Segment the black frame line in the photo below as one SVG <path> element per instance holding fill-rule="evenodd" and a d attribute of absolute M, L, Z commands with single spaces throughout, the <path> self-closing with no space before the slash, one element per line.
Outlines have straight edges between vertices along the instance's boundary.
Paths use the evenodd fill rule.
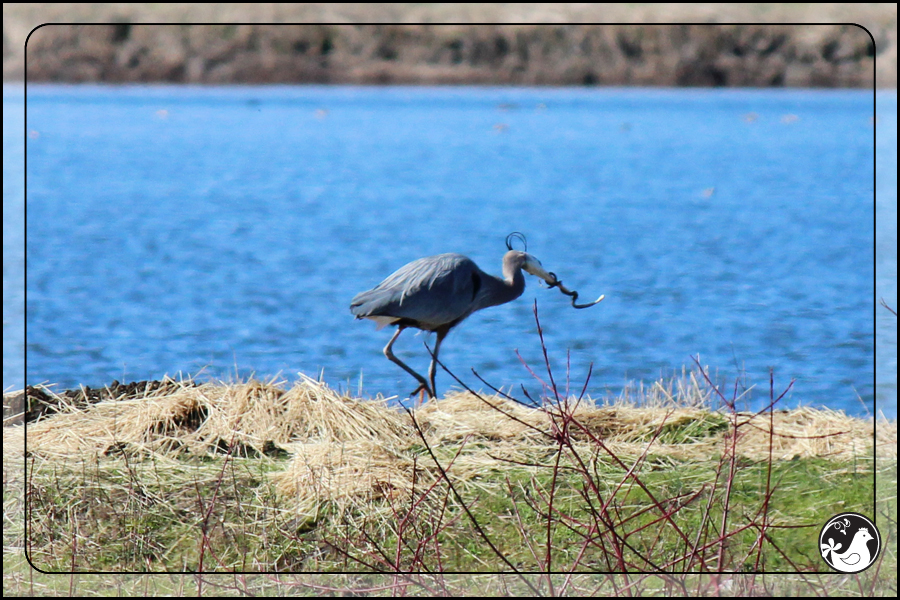
<path fill-rule="evenodd" d="M 31 567 L 42 574 L 55 575 L 87 574 L 102 575 L 258 575 L 347 575 L 406 576 L 430 573 L 420 572 L 401 573 L 361 571 L 310 571 L 292 572 L 270 571 L 109 571 L 76 570 L 72 571 L 44 571 L 34 566 L 28 553 L 29 546 L 30 504 L 28 490 L 28 477 L 23 477 L 25 557 Z M 27 311 L 27 232 L 27 213 L 28 183 L 27 179 L 28 149 L 28 41 L 37 30 L 43 27 L 57 25 L 71 26 L 82 25 L 114 26 L 122 23 L 94 23 L 63 22 L 59 23 L 44 23 L 32 29 L 25 40 L 23 93 L 24 97 L 24 150 L 23 154 L 24 206 L 24 241 L 25 245 L 24 272 L 23 318 Z M 737 22 L 715 23 L 687 22 L 683 23 L 653 23 L 661 27 L 704 25 L 714 27 L 733 25 L 779 25 L 799 27 L 844 25 L 859 27 L 870 37 L 874 48 L 876 43 L 872 34 L 867 28 L 857 23 L 771 23 Z M 578 571 L 574 575 L 696 575 L 707 576 L 730 575 L 751 575 L 741 571 L 690 572 L 644 571 Z M 874 121 L 877 115 L 877 86 L 875 80 L 877 60 L 877 51 L 873 59 L 872 115 L 873 143 L 873 210 L 877 194 L 876 176 L 877 130 Z M 877 526 L 877 480 L 878 472 L 876 419 L 877 415 L 877 395 L 874 400 L 873 431 L 873 461 L 874 465 L 872 499 L 875 510 L 872 520 Z M 298 25 L 295 23 L 180 23 L 134 22 L 131 26 L 277 25 Z M 766 571 L 754 572 L 753 575 L 836 575 L 838 571 L 825 570 L 800 572 Z M 481 572 L 453 571 L 441 573 L 447 575 L 504 575 L 515 576 L 517 572 L 489 571 Z M 612 26 L 625 25 L 643 25 L 640 23 L 554 23 L 553 25 Z M 28 447 L 28 423 L 24 423 L 24 467 L 27 475 Z M 569 571 L 531 572 L 518 571 L 519 575 L 571 575 Z M 433 23 L 437 26 L 480 25 L 501 25 L 505 23 Z M 25 342 L 23 382 L 27 376 L 27 318 L 24 327 Z M 305 23 L 317 25 L 354 26 L 347 23 Z M 878 305 L 875 301 L 872 315 L 874 328 Z M 877 365 L 876 359 L 873 368 L 873 390 L 875 385 Z M 873 344 L 873 357 L 877 358 L 877 344 Z M 873 267 L 875 262 L 875 246 L 872 250 Z M 384 23 L 396 25 L 415 25 L 408 23 Z M 873 211 L 873 228 L 877 219 Z M 873 298 L 876 291 L 873 279 Z"/>

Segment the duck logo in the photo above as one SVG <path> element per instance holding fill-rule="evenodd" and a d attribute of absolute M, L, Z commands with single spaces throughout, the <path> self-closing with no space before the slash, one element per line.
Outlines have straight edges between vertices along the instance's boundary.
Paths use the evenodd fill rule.
<path fill-rule="evenodd" d="M 872 521 L 862 515 L 855 513 L 842 513 L 829 520 L 822 530 L 819 537 L 820 553 L 829 566 L 838 571 L 848 573 L 858 573 L 868 568 L 875 560 L 879 553 L 881 544 L 880 534 Z"/>

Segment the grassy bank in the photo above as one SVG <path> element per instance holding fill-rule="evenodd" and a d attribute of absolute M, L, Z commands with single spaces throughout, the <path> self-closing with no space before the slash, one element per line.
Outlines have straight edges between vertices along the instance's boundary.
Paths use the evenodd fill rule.
<path fill-rule="evenodd" d="M 457 393 L 405 413 L 384 401 L 350 398 L 309 379 L 290 387 L 254 381 L 229 385 L 178 383 L 85 406 L 69 405 L 28 425 L 28 455 L 22 456 L 23 426 L 4 428 L 4 589 L 25 594 L 35 582 L 58 594 L 95 588 L 95 578 L 130 589 L 139 576 L 56 576 L 30 572 L 23 555 L 27 545 L 32 562 L 45 571 L 326 572 L 382 573 L 378 576 L 263 577 L 169 576 L 144 580 L 153 593 L 320 593 L 324 588 L 382 593 L 609 593 L 624 585 L 634 592 L 758 594 L 837 592 L 817 554 L 817 536 L 823 522 L 844 509 L 876 516 L 888 545 L 881 562 L 840 588 L 852 593 L 888 593 L 896 583 L 896 424 L 855 419 L 836 412 L 807 409 L 750 414 L 733 410 L 733 397 L 713 387 L 699 368 L 692 373 L 645 388 L 642 397 L 603 402 L 557 393 L 549 380 L 544 398 L 517 402 L 494 394 Z M 805 576 L 728 575 L 727 580 L 688 573 L 806 572 Z M 460 571 L 508 573 L 481 580 L 451 576 Z M 595 576 L 596 572 L 663 572 L 669 575 Z M 534 575 L 547 571 L 578 574 L 570 578 Z M 879 445 L 872 447 L 872 426 L 877 426 Z"/>

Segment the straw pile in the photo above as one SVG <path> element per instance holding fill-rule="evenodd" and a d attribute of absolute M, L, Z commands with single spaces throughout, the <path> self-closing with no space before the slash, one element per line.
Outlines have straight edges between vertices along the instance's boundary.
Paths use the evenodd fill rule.
<path fill-rule="evenodd" d="M 291 495 L 295 500 L 299 512 L 312 515 L 323 502 L 352 500 L 363 503 L 384 496 L 394 498 L 404 492 L 407 496 L 412 492 L 415 475 L 423 482 L 424 471 L 420 468 L 414 476 L 414 462 L 410 457 L 391 451 L 373 440 L 360 440 L 355 442 L 334 443 L 330 442 L 296 443 L 289 446 L 293 457 L 285 471 L 271 475 L 278 490 L 284 496 Z M 424 482 L 433 482 L 434 474 L 430 473 Z"/>
<path fill-rule="evenodd" d="M 245 446 L 262 453 L 273 444 L 282 447 L 294 441 L 313 439 L 332 442 L 347 442 L 365 439 L 375 440 L 384 445 L 407 445 L 407 431 L 398 412 L 387 407 L 383 400 L 361 402 L 339 394 L 308 377 L 286 391 L 278 385 L 256 381 L 232 385 L 205 384 L 197 386 L 187 384 L 158 393 L 154 392 L 125 399 L 100 402 L 83 408 L 63 404 L 59 413 L 28 425 L 28 451 L 50 457 L 83 457 L 103 455 L 126 446 L 131 451 L 204 453 L 216 450 Z M 24 434 L 24 427 L 15 427 L 4 430 L 4 441 L 14 442 Z"/>
<path fill-rule="evenodd" d="M 817 457 L 841 460 L 872 455 L 873 433 L 873 422 L 847 416 L 843 412 L 826 409 L 813 409 L 804 407 L 788 411 L 776 411 L 773 416 L 771 428 L 769 414 L 764 414 L 751 418 L 739 415 L 739 423 L 743 423 L 738 443 L 741 454 L 757 460 L 765 459 L 769 452 L 770 431 L 775 430 L 772 439 L 772 455 L 775 460 L 789 460 L 797 458 Z M 877 428 L 877 445 L 874 452 L 877 457 L 897 459 L 896 423 L 879 422 Z"/>
<path fill-rule="evenodd" d="M 273 446 L 291 454 L 285 470 L 269 475 L 282 495 L 295 498 L 300 510 L 310 514 L 323 502 L 344 499 L 364 501 L 379 497 L 393 497 L 434 481 L 440 476 L 409 416 L 379 399 L 365 401 L 344 395 L 306 377 L 287 390 L 275 383 L 254 381 L 230 385 L 200 384 L 170 386 L 136 397 L 105 401 L 85 407 L 63 406 L 58 413 L 27 425 L 28 452 L 51 463 L 61 459 L 94 461 L 123 450 L 133 455 L 154 454 L 174 458 L 182 454 L 237 453 L 241 450 L 268 453 Z M 448 474 L 463 485 L 476 485 L 490 472 L 543 464 L 556 450 L 551 419 L 543 409 L 529 408 L 497 396 L 478 397 L 470 393 L 456 393 L 426 404 L 414 412 L 416 423 L 445 468 L 453 460 Z M 724 452 L 733 416 L 689 406 L 598 406 L 585 399 L 573 413 L 582 427 L 569 426 L 578 453 L 607 461 L 605 452 L 597 452 L 596 438 L 623 460 L 649 454 L 681 460 L 707 460 Z M 778 460 L 815 456 L 841 460 L 872 455 L 872 423 L 829 410 L 799 409 L 774 413 L 773 457 Z M 769 416 L 739 414 L 738 454 L 756 460 L 765 460 L 769 453 Z M 879 423 L 878 456 L 896 458 L 896 423 Z M 20 456 L 24 443 L 24 426 L 4 427 L 5 457 Z"/>

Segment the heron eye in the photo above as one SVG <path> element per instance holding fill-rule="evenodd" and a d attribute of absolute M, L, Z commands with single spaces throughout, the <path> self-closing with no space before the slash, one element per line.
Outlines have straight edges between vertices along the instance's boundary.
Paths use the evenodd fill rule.
<path fill-rule="evenodd" d="M 472 272 L 472 281 L 473 287 L 472 300 L 474 300 L 477 295 L 482 283 L 479 274 Z"/>

